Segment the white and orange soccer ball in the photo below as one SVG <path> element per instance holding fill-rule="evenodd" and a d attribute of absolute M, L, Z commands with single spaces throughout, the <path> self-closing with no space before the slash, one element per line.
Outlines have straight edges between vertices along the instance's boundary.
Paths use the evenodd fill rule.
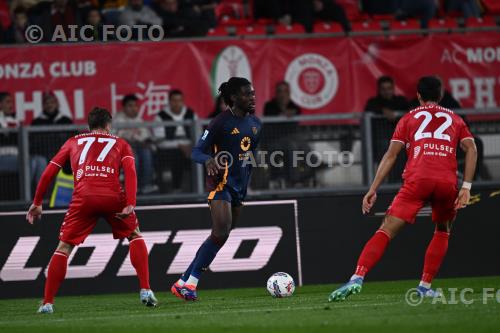
<path fill-rule="evenodd" d="M 267 282 L 267 289 L 271 296 L 279 298 L 292 296 L 295 290 L 295 283 L 292 277 L 288 273 L 282 272 L 277 272 L 270 277 Z"/>

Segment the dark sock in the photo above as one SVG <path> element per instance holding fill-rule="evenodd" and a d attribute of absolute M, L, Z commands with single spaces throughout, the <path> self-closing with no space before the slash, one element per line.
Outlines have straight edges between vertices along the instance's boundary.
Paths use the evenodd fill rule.
<path fill-rule="evenodd" d="M 192 264 L 192 268 L 190 274 L 194 277 L 199 279 L 203 270 L 209 267 L 212 262 L 216 256 L 221 247 L 221 246 L 212 239 L 211 235 L 201 246 L 198 254 L 194 260 Z"/>

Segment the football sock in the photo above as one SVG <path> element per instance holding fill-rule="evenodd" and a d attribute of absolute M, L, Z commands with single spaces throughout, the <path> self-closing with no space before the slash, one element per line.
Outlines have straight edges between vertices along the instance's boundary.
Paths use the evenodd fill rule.
<path fill-rule="evenodd" d="M 436 231 L 432 239 L 427 248 L 425 256 L 423 274 L 420 282 L 426 283 L 430 286 L 431 283 L 434 277 L 437 273 L 447 252 L 449 237 L 449 233 L 440 231 Z"/>
<path fill-rule="evenodd" d="M 192 286 L 196 287 L 198 283 L 199 279 L 191 275 L 190 276 L 186 282 L 185 283 L 186 286 Z"/>
<path fill-rule="evenodd" d="M 61 284 L 65 277 L 67 269 L 67 264 L 68 256 L 64 253 L 59 251 L 55 251 L 50 261 L 48 268 L 47 281 L 46 279 L 44 294 L 44 304 L 49 303 L 54 304 L 54 298 Z"/>
<path fill-rule="evenodd" d="M 190 276 L 186 282 L 187 285 L 192 285 L 196 286 L 201 275 L 202 271 L 207 269 L 214 259 L 221 247 L 217 241 L 213 239 L 213 236 L 209 236 L 201 246 L 198 254 L 193 261 Z"/>
<path fill-rule="evenodd" d="M 390 239 L 389 235 L 383 230 L 379 229 L 366 244 L 362 251 L 357 263 L 355 275 L 363 277 L 371 270 L 380 259 L 385 251 Z"/>
<path fill-rule="evenodd" d="M 201 248 L 201 246 L 196 253 L 195 257 L 179 280 L 177 282 L 181 287 L 185 285 L 189 278 L 191 274 L 191 272 L 193 268 L 194 263 L 200 252 Z"/>
<path fill-rule="evenodd" d="M 427 283 L 422 281 L 420 281 L 419 286 L 423 287 L 427 289 L 430 289 L 431 287 L 431 283 Z"/>
<path fill-rule="evenodd" d="M 363 280 L 364 278 L 364 276 L 359 275 L 355 274 L 351 276 L 350 281 L 354 280 L 359 279 Z"/>
<path fill-rule="evenodd" d="M 182 286 L 183 286 L 188 279 L 191 274 L 191 272 L 193 268 L 194 263 L 200 252 L 201 248 L 201 247 L 199 248 L 193 260 L 187 269 L 178 281 L 177 283 Z"/>
<path fill-rule="evenodd" d="M 141 236 L 133 239 L 129 243 L 129 253 L 132 265 L 135 268 L 141 289 L 150 289 L 149 278 L 149 272 L 148 253 L 146 245 L 144 240 Z"/>

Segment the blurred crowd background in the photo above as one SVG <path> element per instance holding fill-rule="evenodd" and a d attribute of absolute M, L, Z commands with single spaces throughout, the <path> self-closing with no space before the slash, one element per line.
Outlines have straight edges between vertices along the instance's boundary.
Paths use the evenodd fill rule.
<path fill-rule="evenodd" d="M 26 43 L 25 31 L 29 25 L 38 25 L 44 30 L 44 41 L 49 41 L 57 25 L 63 25 L 67 37 L 71 35 L 69 26 L 92 26 L 84 32 L 95 41 L 103 40 L 103 25 L 144 25 L 148 26 L 159 25 L 164 28 L 166 38 L 205 36 L 248 35 L 257 35 L 289 33 L 310 33 L 363 31 L 368 26 L 373 29 L 426 28 L 443 25 L 436 20 L 447 19 L 446 25 L 451 27 L 455 26 L 496 25 L 496 15 L 500 13 L 500 2 L 496 0 L 51 0 L 0 0 L 0 43 Z M 330 23 L 325 29 L 324 22 Z M 398 22 L 406 22 L 401 26 Z"/>

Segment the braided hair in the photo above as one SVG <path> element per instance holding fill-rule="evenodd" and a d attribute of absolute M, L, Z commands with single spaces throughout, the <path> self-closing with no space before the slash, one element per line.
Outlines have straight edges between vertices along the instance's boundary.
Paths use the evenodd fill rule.
<path fill-rule="evenodd" d="M 229 107 L 233 107 L 233 102 L 230 97 L 239 93 L 241 88 L 248 85 L 251 85 L 250 81 L 245 78 L 239 77 L 231 77 L 228 81 L 221 84 L 218 90 L 224 101 Z"/>

